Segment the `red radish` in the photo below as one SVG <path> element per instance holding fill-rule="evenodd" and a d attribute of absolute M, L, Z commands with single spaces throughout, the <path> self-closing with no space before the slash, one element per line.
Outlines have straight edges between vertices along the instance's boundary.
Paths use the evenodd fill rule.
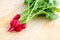
<path fill-rule="evenodd" d="M 11 20 L 10 23 L 11 26 L 13 26 L 14 20 Z"/>
<path fill-rule="evenodd" d="M 19 20 L 15 20 L 13 24 L 13 27 L 16 28 L 17 28 L 20 24 Z"/>
<path fill-rule="evenodd" d="M 22 30 L 26 28 L 26 23 L 22 24 L 20 24 L 20 27 L 19 25 L 16 29 L 15 28 L 16 32 L 20 32 Z"/>
<path fill-rule="evenodd" d="M 19 19 L 20 18 L 20 14 L 17 14 L 16 17 L 15 15 L 13 19 Z"/>
<path fill-rule="evenodd" d="M 8 32 L 13 32 L 14 31 L 14 27 L 10 26 L 10 29 L 9 27 Z"/>
<path fill-rule="evenodd" d="M 21 25 L 21 26 L 24 30 L 26 27 L 26 23 L 22 24 Z"/>
<path fill-rule="evenodd" d="M 24 29 L 26 28 L 26 23 L 22 24 L 21 25 L 19 21 L 20 15 L 21 14 L 16 14 L 18 15 L 14 16 L 13 20 L 11 20 L 10 25 L 10 29 L 9 27 L 8 32 L 10 32 L 14 31 L 19 32 Z"/>
<path fill-rule="evenodd" d="M 16 28 L 16 32 L 20 32 L 22 29 L 20 26 Z"/>

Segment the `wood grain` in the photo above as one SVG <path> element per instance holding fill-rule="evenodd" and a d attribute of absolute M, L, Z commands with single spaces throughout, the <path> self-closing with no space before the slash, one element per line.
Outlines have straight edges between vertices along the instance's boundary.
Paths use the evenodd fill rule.
<path fill-rule="evenodd" d="M 18 32 L 11 32 L 13 33 L 7 32 L 7 31 L 9 27 L 9 23 L 10 21 L 13 17 L 15 15 L 18 13 L 22 13 L 23 10 L 25 10 L 26 6 L 24 5 L 23 0 L 0 0 L 0 40 L 60 40 L 60 14 L 58 13 L 57 13 L 59 16 L 56 20 L 50 21 L 45 18 L 42 17 L 36 18 L 32 20 L 27 23 L 27 27 L 25 30 L 21 30 L 23 31 L 16 33 Z"/>

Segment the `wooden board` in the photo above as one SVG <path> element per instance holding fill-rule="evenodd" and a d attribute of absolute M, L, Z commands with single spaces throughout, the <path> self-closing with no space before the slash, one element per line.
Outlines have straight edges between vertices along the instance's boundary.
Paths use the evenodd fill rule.
<path fill-rule="evenodd" d="M 26 7 L 23 2 L 23 0 L 0 0 L 0 40 L 60 40 L 60 15 L 59 13 L 57 13 L 59 16 L 56 20 L 50 21 L 49 21 L 45 18 L 41 17 L 34 19 L 27 23 L 27 27 L 25 30 L 21 30 L 23 31 L 16 33 L 18 32 L 12 32 L 14 33 L 7 32 L 7 31 L 9 27 L 9 23 L 10 21 L 13 17 L 15 15 L 18 13 L 22 13 L 22 12 Z"/>

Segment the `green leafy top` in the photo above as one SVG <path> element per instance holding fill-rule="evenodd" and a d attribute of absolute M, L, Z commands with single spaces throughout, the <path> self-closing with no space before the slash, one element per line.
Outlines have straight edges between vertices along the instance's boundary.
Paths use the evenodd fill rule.
<path fill-rule="evenodd" d="M 60 12 L 60 9 L 56 7 L 57 1 L 55 0 L 24 0 L 24 3 L 29 7 L 24 11 L 23 12 L 21 15 L 20 21 L 21 23 L 25 23 L 26 22 L 39 15 L 43 15 L 41 14 L 45 15 L 46 18 L 50 20 L 53 20 L 57 18 L 57 14 L 56 16 L 55 11 Z"/>

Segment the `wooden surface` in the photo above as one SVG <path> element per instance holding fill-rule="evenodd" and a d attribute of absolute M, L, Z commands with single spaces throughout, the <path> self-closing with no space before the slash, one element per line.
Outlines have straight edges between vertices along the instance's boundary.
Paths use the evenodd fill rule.
<path fill-rule="evenodd" d="M 17 13 L 22 13 L 22 12 L 26 7 L 23 2 L 23 0 L 0 0 L 0 40 L 60 40 L 60 16 L 55 20 L 53 21 L 49 21 L 45 18 L 40 17 L 32 20 L 31 21 L 27 23 L 27 28 L 26 29 L 21 31 L 22 32 L 16 33 L 18 32 L 12 32 L 14 33 L 7 32 L 7 30 L 9 27 L 9 23 L 13 16 Z M 57 14 L 60 15 L 58 12 Z"/>

